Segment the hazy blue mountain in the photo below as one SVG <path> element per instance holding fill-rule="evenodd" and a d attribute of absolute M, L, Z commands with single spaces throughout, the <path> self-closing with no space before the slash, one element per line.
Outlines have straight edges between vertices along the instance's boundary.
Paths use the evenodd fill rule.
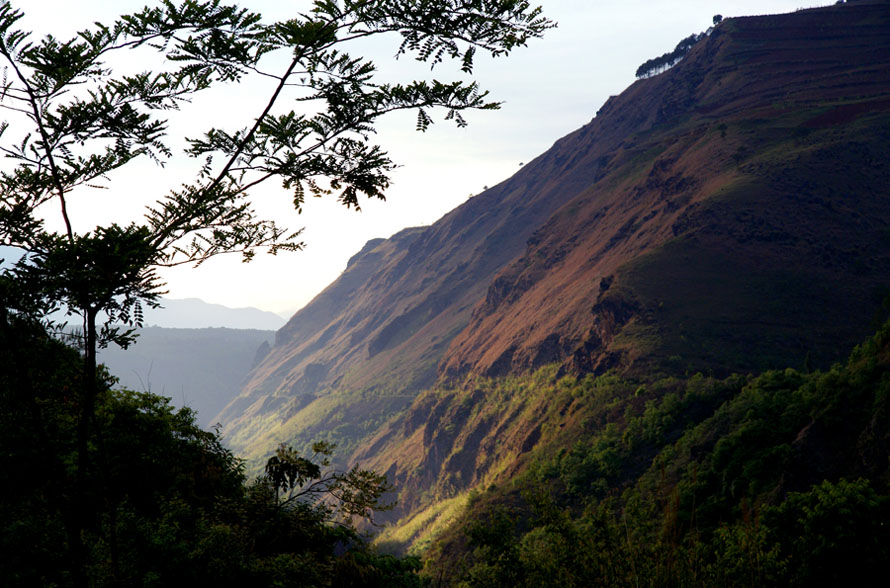
<path fill-rule="evenodd" d="M 194 329 L 220 327 L 239 329 L 279 330 L 287 321 L 277 314 L 252 307 L 232 308 L 218 304 L 208 303 L 196 298 L 177 299 L 161 298 L 162 308 L 155 309 L 145 308 L 145 325 L 172 328 Z M 0 245 L 0 267 L 9 266 L 21 256 L 21 250 Z M 77 324 L 77 320 L 70 317 L 65 318 L 64 313 L 57 313 L 54 318 L 60 321 L 66 320 L 71 324 Z"/>
<path fill-rule="evenodd" d="M 170 397 L 176 406 L 188 406 L 198 411 L 198 421 L 205 426 L 212 426 L 214 418 L 238 393 L 248 372 L 274 337 L 274 332 L 269 330 L 217 328 L 190 329 L 147 327 L 140 330 L 138 341 L 125 351 L 115 346 L 100 351 L 99 359 L 108 366 L 112 374 L 120 378 L 120 387 L 141 391 L 145 390 Z"/>
<path fill-rule="evenodd" d="M 274 313 L 253 308 L 230 308 L 196 299 L 164 299 L 160 309 L 145 308 L 145 328 L 140 330 L 138 342 L 125 351 L 115 346 L 100 351 L 100 359 L 120 381 L 120 387 L 149 391 L 170 397 L 177 406 L 188 406 L 198 411 L 198 421 L 205 426 L 212 426 L 214 417 L 238 394 L 249 370 L 264 355 L 258 350 L 267 349 L 275 331 L 284 325 L 284 319 Z M 58 312 L 51 318 L 68 323 L 69 328 L 77 328 L 81 322 L 77 317 Z M 0 246 L 0 258 L 8 263 L 18 258 L 19 250 Z"/>
<path fill-rule="evenodd" d="M 145 309 L 145 325 L 172 328 L 197 329 L 215 327 L 223 327 L 235 329 L 277 330 L 285 324 L 285 320 L 275 313 L 251 307 L 241 308 L 230 308 L 222 305 L 208 303 L 196 298 L 178 299 L 162 298 L 162 309 Z"/>

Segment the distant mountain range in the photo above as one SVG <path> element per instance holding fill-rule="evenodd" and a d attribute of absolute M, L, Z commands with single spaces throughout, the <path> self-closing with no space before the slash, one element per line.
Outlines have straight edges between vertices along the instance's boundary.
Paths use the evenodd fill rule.
<path fill-rule="evenodd" d="M 197 298 L 176 299 L 172 298 L 160 298 L 161 309 L 144 308 L 145 325 L 172 328 L 209 328 L 222 327 L 234 329 L 246 329 L 277 330 L 285 324 L 286 320 L 276 313 L 265 311 L 252 307 L 232 308 L 217 304 L 209 303 Z M 0 265 L 7 265 L 21 256 L 20 250 L 5 246 L 0 246 Z M 57 318 L 64 320 L 60 314 Z"/>
<path fill-rule="evenodd" d="M 144 313 L 146 326 L 192 329 L 223 327 L 234 329 L 278 330 L 287 322 L 277 314 L 251 307 L 239 308 L 231 308 L 217 304 L 208 303 L 196 298 L 179 299 L 161 298 L 162 307 L 157 309 L 146 308 Z"/>
<path fill-rule="evenodd" d="M 285 321 L 276 314 L 253 308 L 234 309 L 196 299 L 164 299 L 161 308 L 145 310 L 145 328 L 140 329 L 136 343 L 126 350 L 113 346 L 100 351 L 100 359 L 120 381 L 119 386 L 140 391 L 145 390 L 170 397 L 176 406 L 189 406 L 197 411 L 199 423 L 208 427 L 215 423 L 214 418 L 240 391 L 248 372 L 268 348 L 275 332 Z"/>
<path fill-rule="evenodd" d="M 147 391 L 170 397 L 175 406 L 187 406 L 197 411 L 199 423 L 208 428 L 215 423 L 214 417 L 239 393 L 249 371 L 268 349 L 275 332 L 268 330 L 217 328 L 173 328 L 147 327 L 139 330 L 137 342 L 125 351 L 113 345 L 99 352 L 99 361 L 105 364 L 113 375 L 120 379 L 119 386 L 138 391 Z"/>

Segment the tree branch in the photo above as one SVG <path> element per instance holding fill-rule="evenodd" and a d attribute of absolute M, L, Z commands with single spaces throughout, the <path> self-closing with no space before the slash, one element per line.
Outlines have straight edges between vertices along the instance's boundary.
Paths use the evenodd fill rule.
<path fill-rule="evenodd" d="M 64 187 L 50 147 L 50 141 L 32 87 L 22 73 L 16 61 L 11 57 L 4 43 L 0 43 L 0 52 L 11 64 L 17 76 L 24 86 L 28 94 L 34 121 L 37 126 L 43 141 L 44 148 L 53 181 L 59 197 L 61 206 L 61 211 L 66 228 L 69 243 L 74 244 L 74 236 L 72 226 L 68 214 Z"/>

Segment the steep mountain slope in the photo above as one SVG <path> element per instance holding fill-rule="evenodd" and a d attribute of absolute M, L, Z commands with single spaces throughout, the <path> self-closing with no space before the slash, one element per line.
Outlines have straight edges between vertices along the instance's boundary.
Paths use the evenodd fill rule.
<path fill-rule="evenodd" d="M 890 267 L 887 243 L 888 201 L 888 114 L 890 107 L 890 42 L 886 2 L 805 11 L 776 17 L 733 19 L 721 25 L 669 73 L 640 81 L 609 103 L 583 132 L 589 149 L 607 161 L 600 179 L 568 204 L 535 233 L 523 257 L 498 276 L 468 327 L 453 343 L 444 368 L 451 375 L 471 371 L 496 375 L 560 359 L 572 352 L 581 371 L 640 361 L 678 356 L 681 368 L 733 370 L 802 364 L 809 352 L 814 363 L 833 362 L 866 333 Z"/>
<path fill-rule="evenodd" d="M 473 487 L 507 479 L 521 467 L 521 456 L 553 437 L 573 416 L 564 414 L 570 404 L 540 391 L 556 388 L 560 373 L 601 373 L 614 366 L 636 376 L 702 371 L 716 375 L 791 366 L 807 369 L 839 360 L 885 316 L 890 275 L 890 3 L 862 2 L 777 16 L 735 19 L 724 22 L 670 72 L 638 82 L 605 105 L 596 119 L 571 137 L 582 150 L 562 157 L 600 162 L 594 183 L 559 209 L 529 240 L 526 252 L 497 276 L 441 362 L 442 385 L 419 396 L 409 409 L 381 430 L 353 459 L 388 473 L 400 489 L 403 512 L 410 512 Z M 553 361 L 561 368 L 547 378 L 510 384 L 512 375 Z"/>
<path fill-rule="evenodd" d="M 851 583 L 858 586 L 883 586 L 883 572 L 890 563 L 890 463 L 890 394 L 890 327 L 889 323 L 827 371 L 805 374 L 792 369 L 768 371 L 756 377 L 735 375 L 723 380 L 700 375 L 666 378 L 640 386 L 640 382 L 611 375 L 561 379 L 556 385 L 541 386 L 537 376 L 513 378 L 514 399 L 517 380 L 535 385 L 535 394 L 550 397 L 543 423 L 551 428 L 546 439 L 520 459 L 527 467 L 511 476 L 508 484 L 487 484 L 472 494 L 449 526 L 424 553 L 425 573 L 433 586 L 533 586 L 537 588 L 576 586 L 790 587 Z M 512 382 L 503 379 L 487 393 L 496 397 Z"/>
<path fill-rule="evenodd" d="M 561 140 L 509 180 L 469 201 L 430 227 L 408 229 L 390 239 L 370 242 L 351 262 L 341 277 L 278 332 L 275 345 L 237 398 L 219 416 L 230 444 L 249 458 L 259 458 L 278 442 L 328 437 L 357 449 L 353 459 L 389 473 L 403 493 L 406 510 L 516 470 L 509 462 L 547 437 L 540 427 L 549 402 L 531 393 L 492 407 L 480 381 L 556 362 L 569 371 L 599 373 L 614 366 L 630 372 L 703 370 L 721 372 L 834 362 L 870 331 L 890 283 L 890 76 L 890 11 L 886 2 L 863 2 L 787 15 L 726 20 L 669 72 L 638 82 L 606 104 L 591 123 Z M 441 376 L 447 387 L 425 392 Z"/>
<path fill-rule="evenodd" d="M 389 239 L 372 240 L 352 258 L 341 276 L 279 330 L 272 351 L 254 371 L 240 396 L 216 418 L 224 425 L 229 444 L 251 457 L 260 457 L 277 442 L 297 439 L 304 442 L 331 434 L 343 445 L 364 438 L 436 380 L 438 365 L 452 338 L 467 325 L 472 311 L 496 273 L 521 253 L 532 233 L 560 206 L 592 183 L 600 170 L 595 159 L 584 159 L 583 165 L 568 165 L 567 157 L 586 148 L 582 137 L 573 135 L 560 140 L 551 151 L 529 163 L 511 179 L 471 199 L 429 227 L 407 228 Z"/>

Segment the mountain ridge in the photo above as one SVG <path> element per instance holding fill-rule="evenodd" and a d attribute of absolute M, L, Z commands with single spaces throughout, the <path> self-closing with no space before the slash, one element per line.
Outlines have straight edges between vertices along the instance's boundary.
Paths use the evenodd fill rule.
<path fill-rule="evenodd" d="M 726 126 L 738 112 L 761 117 L 782 117 L 774 102 L 779 97 L 806 112 L 814 78 L 817 82 L 816 98 L 822 101 L 855 97 L 856 103 L 837 105 L 838 112 L 821 112 L 797 127 L 805 131 L 852 113 L 886 112 L 887 60 L 862 54 L 888 47 L 881 25 L 866 22 L 874 17 L 886 21 L 886 5 L 875 3 L 835 11 L 830 8 L 769 17 L 746 17 L 728 20 L 702 41 L 670 72 L 637 82 L 618 98 L 611 99 L 590 126 L 592 133 L 599 131 L 597 146 L 611 154 L 610 163 L 614 171 L 625 160 L 648 148 L 664 149 L 644 171 L 645 180 L 594 187 L 567 206 L 580 209 L 557 212 L 540 231 L 546 238 L 532 242 L 522 258 L 498 276 L 467 329 L 453 342 L 443 371 L 454 376 L 474 369 L 491 376 L 531 368 L 574 351 L 579 369 L 607 369 L 621 360 L 607 357 L 582 357 L 590 347 L 603 347 L 595 339 L 611 340 L 618 331 L 593 324 L 585 338 L 577 327 L 601 314 L 603 323 L 629 322 L 635 296 L 611 296 L 591 283 L 590 292 L 577 293 L 578 277 L 597 277 L 611 284 L 617 264 L 700 228 L 691 222 L 705 201 L 739 181 L 749 181 L 760 172 L 747 163 L 759 147 L 745 145 L 744 128 L 727 135 Z M 821 27 L 819 51 L 801 61 L 800 49 L 791 41 L 777 47 L 776 30 L 805 45 L 814 27 Z M 535 324 L 542 314 L 531 309 L 540 308 L 549 296 L 575 293 L 570 302 L 554 307 L 554 317 L 541 328 Z M 868 76 L 850 80 L 848 65 L 858 61 L 869 66 Z M 646 133 L 657 133 L 661 125 L 670 125 L 678 132 L 647 143 Z M 523 332 L 498 329 L 503 324 L 532 326 Z M 846 335 L 844 343 L 849 346 L 865 333 L 861 330 Z M 778 75 L 784 79 L 779 91 L 771 77 Z M 609 140 L 609 132 L 621 132 L 622 138 Z M 770 367 L 736 365 L 734 369 Z M 569 342 L 554 344 L 555 335 Z M 824 14 L 832 14 L 832 23 L 825 22 Z M 856 38 L 845 32 L 855 26 Z M 575 252 L 576 261 L 562 260 Z M 619 310 L 617 314 L 608 312 L 610 305 Z M 555 346 L 562 354 L 549 353 Z M 694 156 L 706 150 L 708 157 Z M 879 160 L 879 152 L 868 156 Z M 597 236 L 596 229 L 609 233 Z"/>
<path fill-rule="evenodd" d="M 886 316 L 890 254 L 890 213 L 885 196 L 890 188 L 889 112 L 886 107 L 890 86 L 888 28 L 870 26 L 874 19 L 890 25 L 888 5 L 875 4 L 833 9 L 805 11 L 789 15 L 728 20 L 671 71 L 634 84 L 624 96 L 613 98 L 587 130 L 592 134 L 598 125 L 640 124 L 647 112 L 653 125 L 628 136 L 605 168 L 604 189 L 590 190 L 569 201 L 536 232 L 523 255 L 500 272 L 476 306 L 469 325 L 453 341 L 440 367 L 440 386 L 420 394 L 408 410 L 390 421 L 351 458 L 387 473 L 400 489 L 401 512 L 431 516 L 424 506 L 447 504 L 470 488 L 507 481 L 524 463 L 521 458 L 549 436 L 541 429 L 561 401 L 518 390 L 509 400 L 487 392 L 495 381 L 509 388 L 512 376 L 557 366 L 538 386 L 556 388 L 561 374 L 604 374 L 612 370 L 647 378 L 702 372 L 719 376 L 793 366 L 808 370 L 837 361 Z M 708 65 L 705 71 L 737 80 L 725 105 L 696 101 L 678 110 L 675 105 L 685 103 L 663 87 L 673 85 L 685 94 L 690 70 L 720 61 L 771 34 L 776 42 L 809 46 L 808 67 L 801 70 L 781 52 L 764 52 L 746 67 L 763 69 L 763 75 L 743 77 L 753 96 L 739 90 L 737 71 Z M 826 71 L 826 61 L 832 64 L 825 91 L 809 83 L 813 70 Z M 782 95 L 798 102 L 775 106 L 772 93 L 757 85 L 782 84 Z M 822 48 L 809 31 L 819 22 L 835 44 Z M 665 99 L 667 108 L 640 108 L 640 95 Z M 707 106 L 707 120 L 682 117 L 683 108 Z M 659 115 L 670 110 L 681 119 L 672 123 Z M 778 61 L 767 68 L 762 60 L 771 56 Z M 784 67 L 795 68 L 792 76 L 782 76 Z M 796 39 L 788 30 L 807 31 Z M 847 53 L 835 46 L 846 39 Z M 788 51 L 800 55 L 800 45 Z"/>
<path fill-rule="evenodd" d="M 187 406 L 196 411 L 198 423 L 211 428 L 216 422 L 213 417 L 240 392 L 241 386 L 250 369 L 262 359 L 262 351 L 267 348 L 274 335 L 274 330 L 236 329 L 222 327 L 194 328 L 173 328 L 149 326 L 137 330 L 137 341 L 126 350 L 113 346 L 99 351 L 99 359 L 119 381 L 116 387 L 138 391 L 150 392 L 170 397 L 174 406 Z"/>
<path fill-rule="evenodd" d="M 471 199 L 430 226 L 405 229 L 384 241 L 372 240 L 353 257 L 341 276 L 291 319 L 276 335 L 276 344 L 265 361 L 253 371 L 243 393 L 219 415 L 231 444 L 240 449 L 284 441 L 300 424 L 306 437 L 326 434 L 330 411 L 339 409 L 338 393 L 347 401 L 355 390 L 374 390 L 378 397 L 370 410 L 382 420 L 406 406 L 423 389 L 436 381 L 439 362 L 449 341 L 466 325 L 472 307 L 486 289 L 488 279 L 521 251 L 534 228 L 548 216 L 556 201 L 566 198 L 566 187 L 541 181 L 559 161 L 545 154 L 524 165 L 513 177 Z M 274 404 L 288 415 L 271 424 L 262 418 Z M 264 423 L 262 432 L 251 422 L 258 419 Z M 511 214 L 498 214 L 499 207 L 507 207 Z M 584 185 L 585 179 L 575 179 L 574 185 Z M 580 169 L 577 173 L 589 176 L 590 170 Z"/>
<path fill-rule="evenodd" d="M 144 308 L 144 325 L 149 326 L 190 329 L 213 328 L 276 330 L 285 324 L 285 320 L 276 314 L 253 307 L 232 308 L 219 304 L 209 303 L 197 298 L 185 298 L 181 299 L 164 297 L 159 300 L 161 308 Z"/>

